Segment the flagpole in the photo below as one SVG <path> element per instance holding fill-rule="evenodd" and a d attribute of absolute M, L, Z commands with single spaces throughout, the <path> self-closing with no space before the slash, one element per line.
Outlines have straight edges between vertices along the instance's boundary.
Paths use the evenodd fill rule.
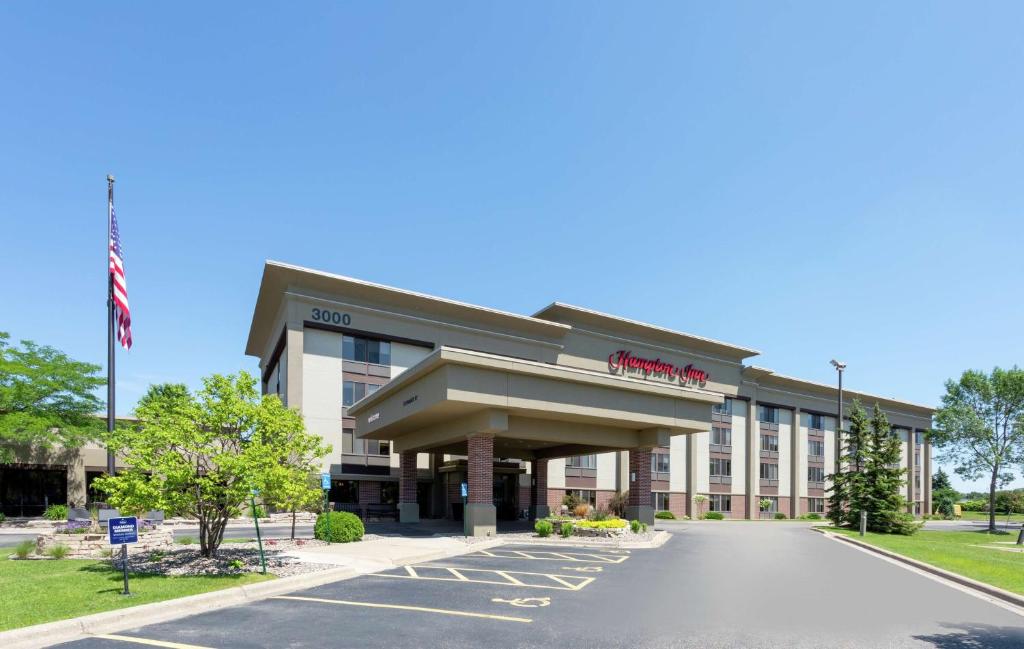
<path fill-rule="evenodd" d="M 113 278 L 110 268 L 111 214 L 113 202 L 113 186 L 115 181 L 114 176 L 107 174 L 108 188 L 108 207 L 106 253 L 107 279 L 108 289 L 107 303 L 108 313 L 108 335 L 107 339 L 108 355 L 107 367 L 108 371 L 107 384 L 107 421 L 108 443 L 115 426 L 115 319 L 113 297 Z M 107 456 L 107 474 L 111 476 L 115 475 L 115 457 L 108 445 Z"/>

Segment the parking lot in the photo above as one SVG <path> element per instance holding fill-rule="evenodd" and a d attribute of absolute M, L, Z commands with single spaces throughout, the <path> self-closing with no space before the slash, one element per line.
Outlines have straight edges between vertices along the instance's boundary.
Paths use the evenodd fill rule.
<path fill-rule="evenodd" d="M 584 614 L 586 602 L 606 598 L 630 582 L 624 567 L 634 554 L 653 551 L 553 547 L 530 545 L 511 545 L 435 562 L 403 567 L 275 597 L 260 602 L 106 636 L 99 636 L 63 645 L 77 649 L 120 648 L 133 645 L 190 648 L 244 649 L 260 647 L 397 647 L 494 645 L 518 637 L 511 647 L 557 630 L 559 618 Z"/>

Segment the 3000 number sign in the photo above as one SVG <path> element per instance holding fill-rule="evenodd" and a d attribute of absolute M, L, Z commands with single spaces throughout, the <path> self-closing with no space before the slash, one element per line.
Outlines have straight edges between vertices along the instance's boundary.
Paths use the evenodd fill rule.
<path fill-rule="evenodd" d="M 324 309 L 312 308 L 312 320 L 321 322 L 347 326 L 351 324 L 351 316 L 348 314 Z"/>

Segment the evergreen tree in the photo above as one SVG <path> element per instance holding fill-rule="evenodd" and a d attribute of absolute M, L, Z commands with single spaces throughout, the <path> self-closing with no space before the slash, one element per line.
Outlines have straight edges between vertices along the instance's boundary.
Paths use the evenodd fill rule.
<path fill-rule="evenodd" d="M 949 475 L 940 468 L 937 473 L 936 472 L 932 478 L 932 490 L 937 491 L 945 489 L 951 489 L 952 487 Z"/>
<path fill-rule="evenodd" d="M 903 528 L 909 523 L 913 524 L 913 517 L 906 512 L 906 502 L 899 492 L 904 483 L 903 476 L 906 470 L 900 467 L 901 445 L 899 438 L 894 435 L 886 416 L 876 402 L 871 422 L 871 426 L 865 455 L 864 478 L 864 509 L 867 513 L 867 526 L 870 531 L 885 533 L 906 533 Z"/>
<path fill-rule="evenodd" d="M 867 416 L 859 401 L 855 400 L 852 405 L 849 430 L 843 432 L 839 437 L 841 449 L 840 463 L 835 472 L 826 477 L 831 481 L 828 518 L 837 526 L 853 526 L 859 524 L 860 510 L 866 506 L 863 469 L 866 463 L 866 449 L 868 448 L 869 424 Z"/>

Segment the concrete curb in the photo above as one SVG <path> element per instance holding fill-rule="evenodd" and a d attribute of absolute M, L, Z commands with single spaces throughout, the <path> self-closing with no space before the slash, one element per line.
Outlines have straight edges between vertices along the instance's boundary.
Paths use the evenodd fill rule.
<path fill-rule="evenodd" d="M 7 649 L 35 649 L 80 639 L 89 635 L 113 632 L 170 621 L 191 615 L 262 600 L 284 594 L 353 578 L 370 572 L 359 572 L 349 567 L 338 567 L 311 573 L 280 578 L 263 582 L 213 591 L 196 595 L 120 609 L 0 632 L 0 647 Z M 469 544 L 462 548 L 428 552 L 394 561 L 387 561 L 376 571 L 404 565 L 449 558 L 502 545 L 504 541 L 497 539 L 493 541 Z"/>
<path fill-rule="evenodd" d="M 828 538 L 845 542 L 942 578 L 985 595 L 1024 609 L 1024 596 L 970 578 L 894 552 L 873 545 L 844 535 L 832 533 L 826 530 L 818 528 L 811 528 Z"/>

